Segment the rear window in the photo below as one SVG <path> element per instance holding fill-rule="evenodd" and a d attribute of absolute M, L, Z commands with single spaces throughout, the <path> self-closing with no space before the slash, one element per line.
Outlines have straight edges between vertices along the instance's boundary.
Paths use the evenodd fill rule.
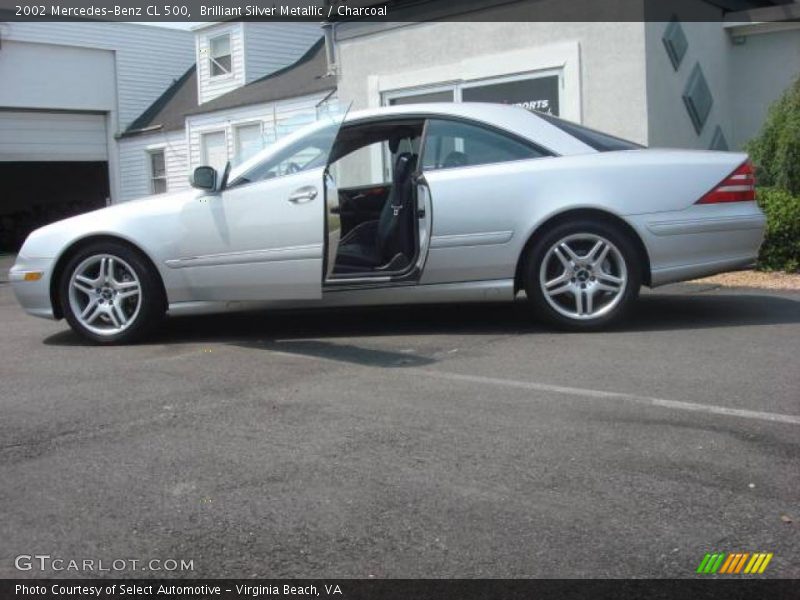
<path fill-rule="evenodd" d="M 641 149 L 645 147 L 631 141 L 620 138 L 585 127 L 572 122 L 560 119 L 551 115 L 537 112 L 535 115 L 543 119 L 596 150 L 601 152 L 627 150 Z"/>

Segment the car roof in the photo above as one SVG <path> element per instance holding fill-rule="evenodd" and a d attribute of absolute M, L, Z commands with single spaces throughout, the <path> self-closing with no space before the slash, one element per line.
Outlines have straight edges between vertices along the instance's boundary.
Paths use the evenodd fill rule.
<path fill-rule="evenodd" d="M 525 138 L 559 155 L 585 154 L 596 152 L 594 149 L 555 126 L 540 118 L 534 113 L 518 106 L 504 104 L 463 102 L 465 103 L 427 103 L 398 105 L 348 112 L 344 122 L 349 124 L 364 120 L 385 117 L 434 117 L 438 116 L 469 120 L 495 127 Z"/>

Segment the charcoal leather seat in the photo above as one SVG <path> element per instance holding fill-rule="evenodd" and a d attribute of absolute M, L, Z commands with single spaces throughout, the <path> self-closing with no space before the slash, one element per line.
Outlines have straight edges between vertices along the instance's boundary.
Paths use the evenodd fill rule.
<path fill-rule="evenodd" d="M 414 240 L 411 219 L 412 215 L 413 191 L 412 176 L 416 160 L 411 153 L 401 153 L 396 157 L 392 187 L 380 215 L 378 220 L 360 224 L 353 229 L 341 240 L 337 251 L 336 264 L 349 267 L 375 268 L 389 263 L 400 253 L 409 261 L 412 257 Z"/>

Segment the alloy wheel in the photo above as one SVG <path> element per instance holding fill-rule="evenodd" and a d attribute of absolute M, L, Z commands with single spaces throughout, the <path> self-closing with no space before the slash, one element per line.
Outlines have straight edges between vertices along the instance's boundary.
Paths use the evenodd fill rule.
<path fill-rule="evenodd" d="M 627 266 L 620 250 L 606 238 L 592 233 L 578 233 L 562 238 L 549 248 L 539 269 L 539 284 L 545 299 L 552 308 L 562 315 L 571 319 L 590 320 L 608 314 L 621 302 L 628 282 Z"/>
<path fill-rule="evenodd" d="M 128 263 L 116 256 L 108 254 L 96 254 L 85 259 L 74 269 L 69 282 L 69 303 L 75 317 L 84 328 L 98 335 L 107 336 L 115 335 L 127 329 L 136 319 L 142 305 L 142 286 L 134 270 Z"/>

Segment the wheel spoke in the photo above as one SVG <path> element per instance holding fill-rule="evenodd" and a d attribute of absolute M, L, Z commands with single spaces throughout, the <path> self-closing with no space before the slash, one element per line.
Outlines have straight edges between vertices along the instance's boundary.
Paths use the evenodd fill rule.
<path fill-rule="evenodd" d="M 576 310 L 578 315 L 584 315 L 584 309 L 583 294 L 584 290 L 576 286 L 573 291 L 575 299 L 576 306 Z"/>
<path fill-rule="evenodd" d="M 105 260 L 105 267 L 104 274 L 106 282 L 112 285 L 112 286 L 116 283 L 114 277 L 114 259 L 110 257 Z"/>
<path fill-rule="evenodd" d="M 141 293 L 137 285 L 135 288 L 127 291 L 118 292 L 117 297 L 118 299 L 123 300 L 132 297 L 137 296 Z"/>
<path fill-rule="evenodd" d="M 574 264 L 580 260 L 580 257 L 570 248 L 566 242 L 562 242 L 558 247 L 569 259 L 569 264 Z"/>
<path fill-rule="evenodd" d="M 95 288 L 92 281 L 88 278 L 82 275 L 76 275 L 73 281 L 73 286 L 78 290 L 85 294 L 89 295 L 93 293 Z"/>
<path fill-rule="evenodd" d="M 570 269 L 573 264 L 560 248 L 558 247 L 553 249 L 553 253 L 558 259 L 564 267 L 566 269 Z"/>
<path fill-rule="evenodd" d="M 622 285 L 624 283 L 624 279 L 607 273 L 603 271 L 599 271 L 596 276 L 598 282 L 606 285 L 615 287 L 615 289 L 619 289 Z"/>
<path fill-rule="evenodd" d="M 91 299 L 81 313 L 80 317 L 86 319 L 87 315 L 96 307 L 98 303 L 97 299 Z"/>
<path fill-rule="evenodd" d="M 562 274 L 550 280 L 545 283 L 545 289 L 549 290 L 558 285 L 566 282 L 570 281 L 570 274 L 565 270 Z"/>
<path fill-rule="evenodd" d="M 139 283 L 136 281 L 117 281 L 113 287 L 119 292 L 123 292 L 134 291 L 138 292 L 139 288 Z"/>
<path fill-rule="evenodd" d="M 96 304 L 93 311 L 89 316 L 85 318 L 85 323 L 90 324 L 96 320 L 104 311 L 102 307 L 98 304 Z"/>
<path fill-rule="evenodd" d="M 598 268 L 605 260 L 610 250 L 610 246 L 602 240 L 597 242 L 587 256 L 591 262 L 592 266 Z"/>
<path fill-rule="evenodd" d="M 115 302 L 113 305 L 114 312 L 115 312 L 121 324 L 123 325 L 127 324 L 128 320 L 128 316 L 126 315 L 120 302 Z"/>
<path fill-rule="evenodd" d="M 567 281 L 567 282 L 561 285 L 557 285 L 554 289 L 550 289 L 545 292 L 552 297 L 557 296 L 570 291 L 573 287 L 571 282 Z"/>
<path fill-rule="evenodd" d="M 594 308 L 593 309 L 594 300 L 594 290 L 592 289 L 585 290 L 586 294 L 586 298 L 585 309 L 587 315 L 592 315 Z"/>
<path fill-rule="evenodd" d="M 119 318 L 116 310 L 117 306 L 113 305 L 108 308 L 107 314 L 112 323 L 113 327 L 118 329 L 122 327 L 123 322 Z"/>

